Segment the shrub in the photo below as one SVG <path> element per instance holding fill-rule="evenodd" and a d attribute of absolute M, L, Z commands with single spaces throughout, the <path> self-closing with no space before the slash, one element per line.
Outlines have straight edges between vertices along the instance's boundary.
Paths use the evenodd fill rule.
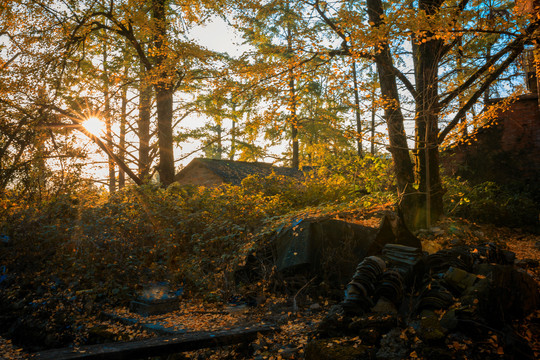
<path fill-rule="evenodd" d="M 502 186 L 493 182 L 485 182 L 472 186 L 466 182 L 458 179 L 456 181 L 447 181 L 448 192 L 446 196 L 449 213 L 483 223 L 491 223 L 499 226 L 520 227 L 525 227 L 538 226 L 538 221 L 539 207 L 532 198 L 529 193 Z"/>
<path fill-rule="evenodd" d="M 389 161 L 379 158 L 367 157 L 362 160 L 342 164 L 333 168 L 321 167 L 308 174 L 303 182 L 273 174 L 263 178 L 252 176 L 245 179 L 241 186 L 224 185 L 214 188 L 172 185 L 167 190 L 155 185 L 125 188 L 111 195 L 90 189 L 77 191 L 76 195 L 60 195 L 41 203 L 37 202 L 11 207 L 2 220 L 2 228 L 14 239 L 15 245 L 10 251 L 14 259 L 29 259 L 33 272 L 60 278 L 64 283 L 82 290 L 90 289 L 109 298 L 128 299 L 145 282 L 168 281 L 174 286 L 184 285 L 186 290 L 215 294 L 215 289 L 227 289 L 228 274 L 259 244 L 255 243 L 264 237 L 259 235 L 284 219 L 305 212 L 341 208 L 351 209 L 391 199 L 386 190 L 392 187 L 391 177 L 378 175 L 382 171 L 389 171 Z M 20 263 L 13 259 L 8 265 L 10 271 L 21 270 Z"/>

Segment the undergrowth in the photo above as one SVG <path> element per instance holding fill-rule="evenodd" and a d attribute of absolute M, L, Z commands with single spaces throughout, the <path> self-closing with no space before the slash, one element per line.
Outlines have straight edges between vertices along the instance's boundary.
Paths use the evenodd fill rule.
<path fill-rule="evenodd" d="M 361 160 L 336 163 L 330 167 L 320 167 L 306 174 L 303 182 L 273 174 L 263 178 L 252 176 L 245 179 L 240 186 L 223 185 L 216 188 L 173 185 L 166 189 L 153 185 L 127 187 L 111 195 L 92 187 L 55 193 L 44 200 L 9 201 L 13 198 L 20 199 L 20 194 L 5 194 L 0 209 L 0 234 L 2 238 L 0 258 L 1 274 L 19 274 L 31 279 L 33 286 L 50 283 L 94 295 L 97 300 L 124 302 L 134 297 L 144 284 L 165 280 L 175 288 L 183 287 L 186 293 L 201 295 L 209 299 L 219 299 L 220 294 L 234 291 L 233 271 L 255 250 L 262 247 L 276 230 L 296 219 L 352 212 L 395 201 L 395 186 L 392 181 L 390 162 L 383 158 L 368 156 Z M 488 183 L 473 186 L 460 179 L 446 179 L 447 195 L 446 202 L 448 215 L 465 217 L 475 221 L 518 226 L 535 221 L 538 214 L 537 205 L 524 193 L 514 193 L 496 184 Z"/>
<path fill-rule="evenodd" d="M 55 282 L 79 291 L 91 292 L 101 299 L 124 302 L 134 296 L 143 284 L 158 281 L 166 281 L 176 288 L 183 287 L 186 293 L 193 293 L 216 299 L 226 288 L 234 286 L 231 277 L 234 270 L 275 229 L 295 217 L 316 216 L 327 213 L 352 210 L 395 200 L 389 160 L 369 156 L 362 160 L 328 168 L 319 168 L 306 175 L 303 182 L 273 174 L 263 178 L 252 176 L 244 179 L 241 186 L 222 185 L 216 188 L 172 185 L 166 189 L 153 185 L 125 188 L 111 195 L 91 188 L 62 193 L 41 202 L 9 203 L 9 197 L 5 198 L 0 231 L 10 240 L 0 260 L 7 273 L 32 273 L 35 283 Z"/>
<path fill-rule="evenodd" d="M 538 185 L 526 187 L 513 184 L 502 185 L 488 181 L 474 185 L 458 177 L 445 179 L 447 191 L 445 200 L 446 213 L 451 216 L 466 218 L 476 222 L 493 224 L 498 226 L 519 227 L 535 232 L 540 230 L 539 218 L 540 210 L 538 199 Z"/>

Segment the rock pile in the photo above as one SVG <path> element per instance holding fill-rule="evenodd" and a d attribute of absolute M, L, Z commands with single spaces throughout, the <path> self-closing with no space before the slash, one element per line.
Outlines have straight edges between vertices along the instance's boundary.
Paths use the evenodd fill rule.
<path fill-rule="evenodd" d="M 309 344 L 306 350 L 306 359 L 356 359 L 362 358 L 385 359 L 422 358 L 453 359 L 457 348 L 464 358 L 480 359 L 501 358 L 534 359 L 535 355 L 526 341 L 513 330 L 511 323 L 537 310 L 540 303 L 540 293 L 537 283 L 527 273 L 514 268 L 515 255 L 492 244 L 473 248 L 461 247 L 445 249 L 429 256 L 418 249 L 400 245 L 387 244 L 380 255 L 367 257 L 359 264 L 353 277 L 348 285 L 344 300 L 332 308 L 318 328 L 317 339 Z M 340 341 L 338 346 L 327 346 L 338 339 L 348 338 L 356 341 Z M 494 344 L 491 350 L 480 344 Z"/>

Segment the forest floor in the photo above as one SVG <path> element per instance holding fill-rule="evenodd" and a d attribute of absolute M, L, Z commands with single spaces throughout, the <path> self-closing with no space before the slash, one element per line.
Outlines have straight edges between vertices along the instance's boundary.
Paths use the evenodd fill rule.
<path fill-rule="evenodd" d="M 101 311 L 123 317 L 161 325 L 172 329 L 190 331 L 209 331 L 246 326 L 266 324 L 278 325 L 281 331 L 269 335 L 261 336 L 247 347 L 233 346 L 216 349 L 206 349 L 185 353 L 174 359 L 237 359 L 244 358 L 267 359 L 304 359 L 308 345 L 315 335 L 315 330 L 331 308 L 337 301 L 323 296 L 315 298 L 308 295 L 283 295 L 267 294 L 257 300 L 260 304 L 253 306 L 206 302 L 192 298 L 182 301 L 178 310 L 167 314 L 139 318 L 124 307 L 106 308 Z M 527 233 L 518 229 L 500 228 L 494 226 L 475 224 L 462 220 L 446 219 L 437 224 L 437 228 L 422 232 L 418 235 L 422 241 L 424 250 L 431 253 L 459 244 L 475 245 L 487 242 L 506 245 L 507 249 L 515 253 L 517 260 L 528 260 L 519 262 L 520 271 L 527 271 L 540 285 L 540 236 Z M 501 359 L 518 357 L 505 355 L 504 338 L 496 331 L 490 331 L 479 341 L 473 337 L 464 335 L 458 338 L 449 336 L 437 344 L 446 350 L 440 358 L 475 359 Z M 74 345 L 86 343 L 89 336 L 100 336 L 107 341 L 124 341 L 158 336 L 136 325 L 125 325 L 96 314 L 79 320 L 86 330 L 80 332 L 80 336 L 74 340 Z M 512 325 L 515 332 L 528 342 L 536 357 L 540 359 L 540 309 Z M 422 349 L 422 341 L 411 327 L 400 327 L 398 336 L 411 344 L 404 358 L 415 359 L 430 357 Z M 7 339 L 0 337 L 0 359 L 26 359 L 30 355 Z M 341 336 L 327 341 L 324 346 L 328 347 L 359 348 L 363 346 L 361 337 L 355 336 Z M 353 359 L 354 355 L 348 350 L 340 355 L 344 359 Z"/>

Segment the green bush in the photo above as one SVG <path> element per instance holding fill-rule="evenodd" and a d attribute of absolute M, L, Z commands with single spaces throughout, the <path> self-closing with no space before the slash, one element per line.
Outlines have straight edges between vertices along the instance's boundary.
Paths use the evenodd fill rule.
<path fill-rule="evenodd" d="M 447 186 L 446 203 L 448 213 L 483 223 L 491 223 L 499 226 L 520 227 L 534 227 L 538 225 L 539 206 L 533 199 L 530 193 L 517 190 L 514 188 L 502 186 L 493 182 L 485 182 L 472 186 L 458 178 L 455 180 L 447 180 Z"/>

